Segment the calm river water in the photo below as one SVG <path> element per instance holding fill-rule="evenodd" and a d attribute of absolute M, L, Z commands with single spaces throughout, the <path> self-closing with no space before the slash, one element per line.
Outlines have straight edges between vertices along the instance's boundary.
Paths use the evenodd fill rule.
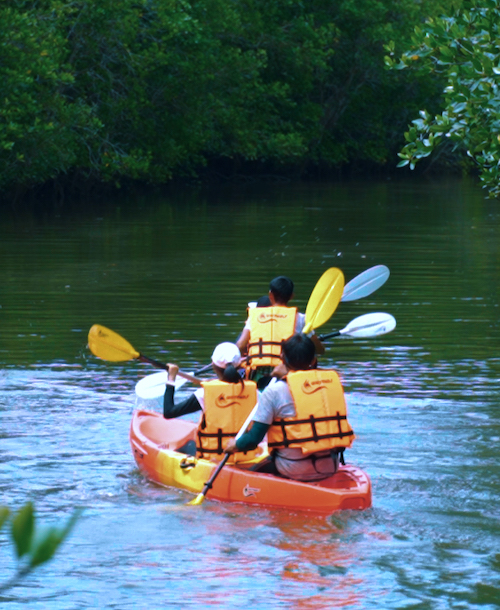
<path fill-rule="evenodd" d="M 500 607 L 500 202 L 487 201 L 478 185 L 462 180 L 232 186 L 212 192 L 193 189 L 170 195 L 134 197 L 125 194 L 118 201 L 39 213 L 1 211 L 0 225 L 0 503 L 16 509 L 29 499 L 35 503 L 38 519 L 45 524 L 64 522 L 76 506 L 85 509 L 73 532 L 54 559 L 0 598 L 1 608 L 39 610 L 187 608 L 323 610 L 339 607 L 356 609 L 491 609 Z M 373 509 L 324 517 L 207 501 L 200 507 L 185 506 L 190 494 L 150 484 L 136 469 L 127 439 L 136 382 L 155 369 L 133 361 L 113 364 L 96 359 L 87 349 L 87 332 L 95 322 L 120 332 L 143 354 L 193 370 L 207 363 L 215 343 L 236 339 L 245 319 L 247 302 L 265 294 L 271 277 L 288 274 L 296 283 L 295 304 L 304 310 L 311 291 L 325 268 L 341 267 L 347 280 L 377 263 L 391 268 L 390 281 L 367 299 L 341 304 L 322 332 L 343 328 L 353 318 L 367 312 L 390 312 L 398 322 L 392 334 L 368 340 L 332 339 L 320 364 L 336 366 L 343 377 L 351 422 L 358 436 L 346 459 L 367 471 L 373 482 Z M 0 534 L 0 583 L 15 572 L 12 548 L 5 527 Z"/>

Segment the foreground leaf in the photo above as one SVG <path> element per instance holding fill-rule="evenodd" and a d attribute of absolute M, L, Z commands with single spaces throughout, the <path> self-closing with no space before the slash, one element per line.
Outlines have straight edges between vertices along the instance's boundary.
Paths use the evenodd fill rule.
<path fill-rule="evenodd" d="M 7 507 L 1 506 L 0 507 L 0 530 L 7 519 L 10 513 L 9 509 Z"/>
<path fill-rule="evenodd" d="M 12 522 L 12 536 L 15 544 L 17 556 L 19 559 L 29 551 L 31 544 L 33 535 L 35 520 L 34 515 L 33 504 L 29 502 L 21 508 L 15 516 Z"/>
<path fill-rule="evenodd" d="M 43 563 L 51 559 L 58 548 L 66 538 L 72 529 L 82 511 L 77 510 L 70 518 L 64 527 L 50 527 L 39 530 L 34 538 L 30 551 L 30 567 L 34 567 Z"/>

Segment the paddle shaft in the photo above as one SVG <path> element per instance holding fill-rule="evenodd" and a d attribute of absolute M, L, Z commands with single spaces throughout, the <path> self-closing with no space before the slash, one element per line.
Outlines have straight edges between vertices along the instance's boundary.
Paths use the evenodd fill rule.
<path fill-rule="evenodd" d="M 331 338 L 339 336 L 341 336 L 342 333 L 339 331 L 335 331 L 330 333 L 322 335 L 319 335 L 319 340 L 324 341 Z"/>
<path fill-rule="evenodd" d="M 195 377 L 196 376 L 208 371 L 208 370 L 212 370 L 212 363 L 209 363 L 200 369 L 194 372 Z"/>
<path fill-rule="evenodd" d="M 199 504 L 203 500 L 207 493 L 212 487 L 213 483 L 228 460 L 230 455 L 230 454 L 226 453 L 213 473 L 209 479 L 205 484 L 202 491 L 195 499 L 192 503 Z"/>
<path fill-rule="evenodd" d="M 145 363 L 152 364 L 154 367 L 168 371 L 168 365 L 155 360 L 151 358 L 147 357 L 142 354 L 138 354 L 140 355 L 136 358 L 140 361 Z M 191 382 L 199 385 L 201 383 L 200 380 L 192 375 L 183 372 L 179 370 L 177 374 L 181 377 Z M 195 375 L 198 374 L 206 369 L 205 367 L 199 371 L 195 371 Z"/>

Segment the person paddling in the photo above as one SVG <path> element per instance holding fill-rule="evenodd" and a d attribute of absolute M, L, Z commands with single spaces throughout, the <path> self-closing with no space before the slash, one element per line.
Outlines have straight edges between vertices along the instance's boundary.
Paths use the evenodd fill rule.
<path fill-rule="evenodd" d="M 267 387 L 260 396 L 257 410 L 253 418 L 250 429 L 237 440 L 230 439 L 224 451 L 231 454 L 236 451 L 249 451 L 256 447 L 266 435 L 271 456 L 252 469 L 302 481 L 312 481 L 324 479 L 334 474 L 338 468 L 339 461 L 343 463 L 343 451 L 352 445 L 354 434 L 347 420 L 346 406 L 343 390 L 336 372 L 330 369 L 310 369 L 315 361 L 315 346 L 312 340 L 304 334 L 295 334 L 282 344 L 283 364 L 275 368 L 273 375 L 281 379 Z"/>
<path fill-rule="evenodd" d="M 234 438 L 257 402 L 257 388 L 253 381 L 243 380 L 238 369 L 242 358 L 238 348 L 234 343 L 224 342 L 217 346 L 212 355 L 212 366 L 217 376 L 215 380 L 202 382 L 202 387 L 197 390 L 187 399 L 177 404 L 174 403 L 175 381 L 179 368 L 176 364 L 168 363 L 168 375 L 163 404 L 163 416 L 168 420 L 199 411 L 203 411 L 197 430 L 196 443 L 190 441 L 183 451 L 210 460 L 220 461 L 224 456 L 224 447 L 228 439 Z M 260 448 L 256 451 L 252 450 L 233 457 L 233 462 L 249 461 L 262 452 Z"/>
<path fill-rule="evenodd" d="M 294 282 L 286 276 L 278 276 L 271 281 L 269 287 L 269 306 L 251 308 L 244 328 L 236 343 L 240 350 L 241 354 L 246 354 L 245 366 L 247 378 L 257 381 L 260 390 L 270 382 L 272 369 L 281 362 L 281 349 L 283 341 L 289 338 L 295 333 L 300 333 L 305 325 L 305 315 L 298 312 L 296 307 L 289 307 L 288 302 L 294 297 Z M 309 333 L 318 354 L 323 354 L 326 349 L 313 331 Z"/>

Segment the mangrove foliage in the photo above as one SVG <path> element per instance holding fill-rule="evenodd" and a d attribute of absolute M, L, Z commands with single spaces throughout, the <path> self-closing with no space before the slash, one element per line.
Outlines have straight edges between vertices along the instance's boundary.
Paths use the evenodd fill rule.
<path fill-rule="evenodd" d="M 415 25 L 422 27 L 429 16 L 436 16 L 458 4 L 450 0 L 311 0 L 305 3 L 292 0 L 52 0 L 8 0 L 0 4 L 0 192 L 12 196 L 51 181 L 65 186 L 83 183 L 118 185 L 130 180 L 162 185 L 176 178 L 194 176 L 215 169 L 233 172 L 250 165 L 253 171 L 293 171 L 295 175 L 321 170 L 327 172 L 344 167 L 395 167 L 407 125 L 424 107 L 437 112 L 446 74 L 388 70 L 384 63 L 385 47 L 391 40 L 401 53 L 408 47 Z"/>

